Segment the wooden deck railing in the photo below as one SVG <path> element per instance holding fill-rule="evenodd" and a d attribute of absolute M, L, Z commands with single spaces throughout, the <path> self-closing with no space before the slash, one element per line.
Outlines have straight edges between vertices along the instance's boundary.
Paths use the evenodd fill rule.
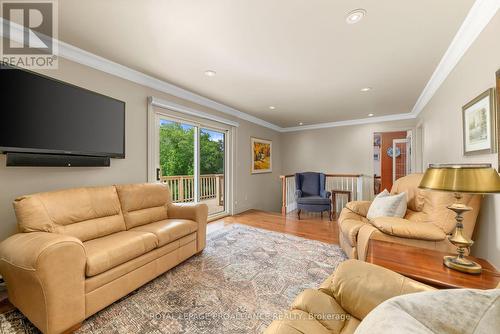
<path fill-rule="evenodd" d="M 185 202 L 190 202 L 194 201 L 194 176 L 190 175 L 183 175 L 179 176 L 161 176 L 160 181 L 168 185 L 172 195 L 172 199 L 174 203 Z M 200 176 L 199 187 L 199 194 L 200 200 L 212 199 L 215 198 L 220 206 L 224 205 L 224 174 L 206 174 Z"/>
<path fill-rule="evenodd" d="M 327 191 L 336 190 L 341 190 L 350 191 L 352 200 L 359 200 L 368 199 L 370 195 L 365 191 L 366 187 L 366 179 L 367 177 L 361 174 L 326 174 L 326 183 L 325 187 Z M 285 214 L 294 210 L 297 208 L 295 197 L 295 192 L 296 188 L 295 181 L 295 175 L 293 174 L 280 176 L 282 187 L 282 214 Z M 346 196 L 338 196 L 336 203 L 337 208 L 333 208 L 335 212 L 339 212 L 345 205 L 347 201 Z"/>

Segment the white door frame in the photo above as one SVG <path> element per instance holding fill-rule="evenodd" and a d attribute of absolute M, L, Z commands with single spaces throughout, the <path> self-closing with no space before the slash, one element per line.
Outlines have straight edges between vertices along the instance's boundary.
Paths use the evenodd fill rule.
<path fill-rule="evenodd" d="M 392 147 L 393 149 L 392 164 L 393 180 L 393 184 L 396 180 L 396 152 L 397 144 L 406 143 L 406 150 L 407 148 L 406 157 L 406 175 L 411 174 L 411 160 L 409 161 L 407 160 L 411 159 L 410 154 L 411 156 L 411 147 L 412 143 L 411 136 L 408 137 L 403 139 L 393 139 Z M 409 150 L 410 152 L 407 151 Z"/>
<path fill-rule="evenodd" d="M 234 210 L 234 197 L 235 189 L 234 174 L 235 156 L 234 152 L 235 131 L 239 124 L 230 120 L 208 114 L 200 111 L 198 115 L 196 110 L 189 108 L 167 101 L 151 97 L 148 97 L 148 165 L 147 170 L 148 178 L 148 182 L 157 182 L 156 177 L 156 169 L 159 165 L 159 146 L 157 140 L 159 135 L 158 131 L 157 122 L 160 118 L 194 126 L 196 130 L 195 133 L 195 153 L 194 162 L 196 167 L 194 177 L 199 180 L 199 151 L 197 146 L 199 142 L 199 132 L 200 128 L 218 131 L 225 133 L 225 148 L 224 175 L 225 179 L 224 186 L 224 193 L 225 211 L 209 216 L 211 220 L 220 217 L 233 214 Z M 199 181 L 195 182 L 195 201 L 198 201 L 199 187 Z M 175 112 L 188 115 L 185 117 L 174 114 Z M 215 125 L 219 123 L 220 127 Z M 208 121 L 206 124 L 204 120 Z"/>

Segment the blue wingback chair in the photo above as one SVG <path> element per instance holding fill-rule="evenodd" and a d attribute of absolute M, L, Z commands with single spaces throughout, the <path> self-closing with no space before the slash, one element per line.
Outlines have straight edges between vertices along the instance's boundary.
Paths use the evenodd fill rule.
<path fill-rule="evenodd" d="M 326 175 L 322 173 L 306 172 L 304 173 L 296 173 L 295 176 L 296 186 L 295 197 L 297 204 L 297 210 L 298 218 L 300 221 L 300 214 L 302 210 L 316 212 L 320 212 L 322 216 L 324 211 L 328 211 L 330 220 L 332 220 L 332 209 L 330 197 L 331 197 L 331 193 L 325 190 Z"/>

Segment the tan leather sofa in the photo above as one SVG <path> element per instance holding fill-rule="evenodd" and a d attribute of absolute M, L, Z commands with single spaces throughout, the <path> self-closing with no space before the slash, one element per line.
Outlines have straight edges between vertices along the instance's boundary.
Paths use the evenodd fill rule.
<path fill-rule="evenodd" d="M 424 174 L 411 174 L 396 181 L 391 190 L 392 195 L 406 192 L 408 203 L 405 218 L 382 217 L 369 221 L 366 217 L 371 201 L 355 201 L 347 203 L 339 217 L 339 243 L 349 258 L 354 259 L 365 260 L 370 239 L 374 239 L 409 245 L 422 248 L 433 249 L 448 252 L 455 252 L 457 248 L 448 241 L 447 236 L 454 231 L 456 222 L 454 213 L 446 207 L 455 201 L 452 193 L 432 191 L 419 189 L 418 186 Z M 472 207 L 473 211 L 464 214 L 464 229 L 465 235 L 471 238 L 473 233 L 481 201 L 481 195 L 464 194 L 462 203 Z"/>
<path fill-rule="evenodd" d="M 0 243 L 0 272 L 6 280 L 9 299 L 30 321 L 44 333 L 60 333 L 76 327 L 85 319 L 205 248 L 208 207 L 203 204 L 188 206 L 172 204 L 169 189 L 161 184 L 132 184 L 102 187 L 72 189 L 24 196 L 15 200 L 14 206 L 20 232 Z"/>
<path fill-rule="evenodd" d="M 384 301 L 396 296 L 417 292 L 435 290 L 433 288 L 405 277 L 382 267 L 355 260 L 347 260 L 339 265 L 335 272 L 321 284 L 319 289 L 307 289 L 297 296 L 291 307 L 290 311 L 286 312 L 280 319 L 273 321 L 264 333 L 269 334 L 346 334 L 353 333 L 367 314 Z"/>
<path fill-rule="evenodd" d="M 379 266 L 356 260 L 347 260 L 339 265 L 335 272 L 317 289 L 307 289 L 297 296 L 289 311 L 285 312 L 264 331 L 265 334 L 348 334 L 353 333 L 364 334 L 463 333 L 497 333 L 500 326 L 500 285 L 495 289 L 486 290 L 464 289 L 438 290 Z"/>

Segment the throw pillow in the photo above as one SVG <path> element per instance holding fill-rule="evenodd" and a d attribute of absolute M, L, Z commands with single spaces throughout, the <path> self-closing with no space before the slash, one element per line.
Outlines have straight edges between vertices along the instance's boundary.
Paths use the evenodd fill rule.
<path fill-rule="evenodd" d="M 370 220 L 380 217 L 395 217 L 404 218 L 407 208 L 407 197 L 405 192 L 391 196 L 386 190 L 378 195 L 377 195 L 370 206 L 366 217 Z"/>

